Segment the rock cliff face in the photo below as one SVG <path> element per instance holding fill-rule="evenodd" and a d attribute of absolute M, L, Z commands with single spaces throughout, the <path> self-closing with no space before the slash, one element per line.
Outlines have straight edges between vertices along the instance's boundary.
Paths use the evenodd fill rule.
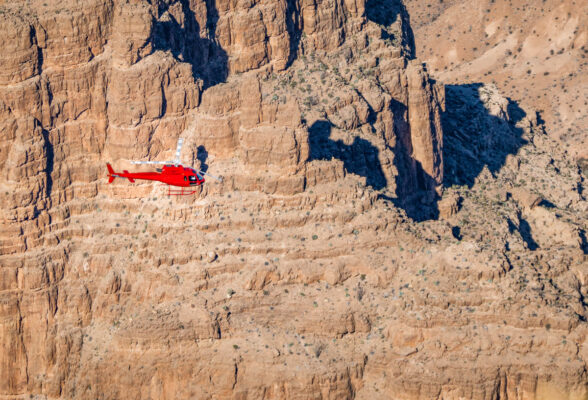
<path fill-rule="evenodd" d="M 4 40 L 0 59 L 0 398 L 348 398 L 505 398 L 586 397 L 586 218 L 581 176 L 532 119 L 519 117 L 494 88 L 448 88 L 432 81 L 414 53 L 408 17 L 401 1 L 355 0 L 286 0 L 36 1 L 0 3 L 0 33 Z M 179 136 L 186 140 L 181 159 L 225 178 L 222 184 L 209 182 L 193 197 L 168 199 L 157 184 L 106 184 L 104 163 L 111 161 L 116 169 L 130 169 L 126 159 L 169 160 Z M 543 202 L 525 202 L 525 184 L 539 176 L 517 149 L 522 146 L 545 166 Z M 507 137 L 501 160 L 493 164 L 489 142 L 497 138 L 463 128 L 463 118 Z M 415 224 L 399 207 L 431 217 L 441 194 L 448 200 L 438 206 L 444 219 Z M 471 162 L 471 143 L 479 141 L 482 157 L 465 172 L 463 162 Z"/>
<path fill-rule="evenodd" d="M 439 99 L 423 68 L 415 62 L 406 67 L 403 28 L 391 24 L 385 28 L 367 20 L 364 1 L 280 2 L 111 2 L 76 2 L 63 8 L 58 4 L 3 5 L 3 34 L 16 39 L 7 41 L 6 58 L 3 64 L 2 143 L 0 166 L 3 176 L 5 213 L 6 229 L 6 253 L 36 246 L 39 216 L 70 199 L 96 196 L 105 160 L 133 159 L 159 156 L 183 136 L 218 159 L 232 162 L 225 175 L 234 175 L 233 188 L 294 193 L 305 189 L 309 158 L 309 134 L 317 120 L 362 141 L 350 156 L 357 169 L 369 170 L 364 157 L 378 157 L 383 166 L 366 180 L 378 189 L 387 188 L 403 196 L 423 190 L 432 191 L 443 180 Z M 272 171 L 255 185 L 248 181 L 251 170 L 266 167 Z M 9 226 L 31 225 L 24 221 L 34 221 L 26 244 L 27 234 L 15 236 Z M 402 9 L 386 9 L 393 19 Z M 302 82 L 315 71 L 313 84 Z M 247 171 L 246 176 L 238 176 L 237 171 Z"/>

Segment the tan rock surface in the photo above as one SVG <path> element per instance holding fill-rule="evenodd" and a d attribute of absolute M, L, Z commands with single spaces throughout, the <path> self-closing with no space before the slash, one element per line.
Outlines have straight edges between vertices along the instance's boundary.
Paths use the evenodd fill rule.
<path fill-rule="evenodd" d="M 536 121 L 521 114 L 494 86 L 447 87 L 430 80 L 426 68 L 412 57 L 409 22 L 401 2 L 349 0 L 299 1 L 70 1 L 0 2 L 0 32 L 7 38 L 0 53 L 0 398 L 163 398 L 302 398 L 497 399 L 587 398 L 587 262 L 585 176 Z M 208 181 L 194 197 L 168 198 L 157 183 L 106 182 L 105 162 L 130 171 L 129 159 L 169 160 L 179 137 L 186 139 L 181 159 L 225 178 L 222 184 Z M 516 189 L 545 200 L 531 209 L 510 196 L 495 195 Z"/>

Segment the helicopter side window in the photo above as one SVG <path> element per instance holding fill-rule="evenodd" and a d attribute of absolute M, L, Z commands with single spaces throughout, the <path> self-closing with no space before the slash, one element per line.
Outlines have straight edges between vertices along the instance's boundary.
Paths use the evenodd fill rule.
<path fill-rule="evenodd" d="M 196 180 L 196 177 L 194 176 L 190 176 L 189 179 L 192 183 L 193 182 Z"/>
<path fill-rule="evenodd" d="M 184 177 L 184 181 L 187 181 L 187 177 L 185 175 Z"/>

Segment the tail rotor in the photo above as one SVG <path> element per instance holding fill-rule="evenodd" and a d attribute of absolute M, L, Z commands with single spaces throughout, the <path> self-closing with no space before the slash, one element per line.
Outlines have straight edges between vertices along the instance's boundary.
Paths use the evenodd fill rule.
<path fill-rule="evenodd" d="M 112 183 L 117 176 L 114 171 L 112 167 L 109 163 L 107 163 L 107 167 L 109 175 L 108 176 L 109 178 L 108 182 L 109 184 Z"/>

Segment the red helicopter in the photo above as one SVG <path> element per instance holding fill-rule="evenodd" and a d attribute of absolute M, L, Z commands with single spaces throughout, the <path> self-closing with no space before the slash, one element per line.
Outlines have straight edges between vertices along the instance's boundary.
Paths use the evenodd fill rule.
<path fill-rule="evenodd" d="M 198 171 L 192 168 L 185 167 L 181 165 L 180 154 L 184 139 L 180 138 L 178 142 L 174 161 L 132 161 L 132 163 L 142 165 L 146 164 L 153 165 L 163 165 L 162 169 L 157 167 L 156 172 L 139 172 L 131 173 L 125 169 L 122 174 L 114 171 L 111 165 L 107 163 L 109 181 L 107 183 L 112 183 L 116 177 L 127 178 L 131 183 L 135 183 L 135 179 L 158 181 L 168 185 L 168 195 L 190 195 L 196 193 L 196 190 L 185 190 L 185 188 L 197 187 L 201 185 L 205 182 L 204 175 L 208 176 L 222 182 L 222 178 L 217 177 L 200 170 Z M 181 190 L 172 190 L 171 186 L 181 187 Z"/>

